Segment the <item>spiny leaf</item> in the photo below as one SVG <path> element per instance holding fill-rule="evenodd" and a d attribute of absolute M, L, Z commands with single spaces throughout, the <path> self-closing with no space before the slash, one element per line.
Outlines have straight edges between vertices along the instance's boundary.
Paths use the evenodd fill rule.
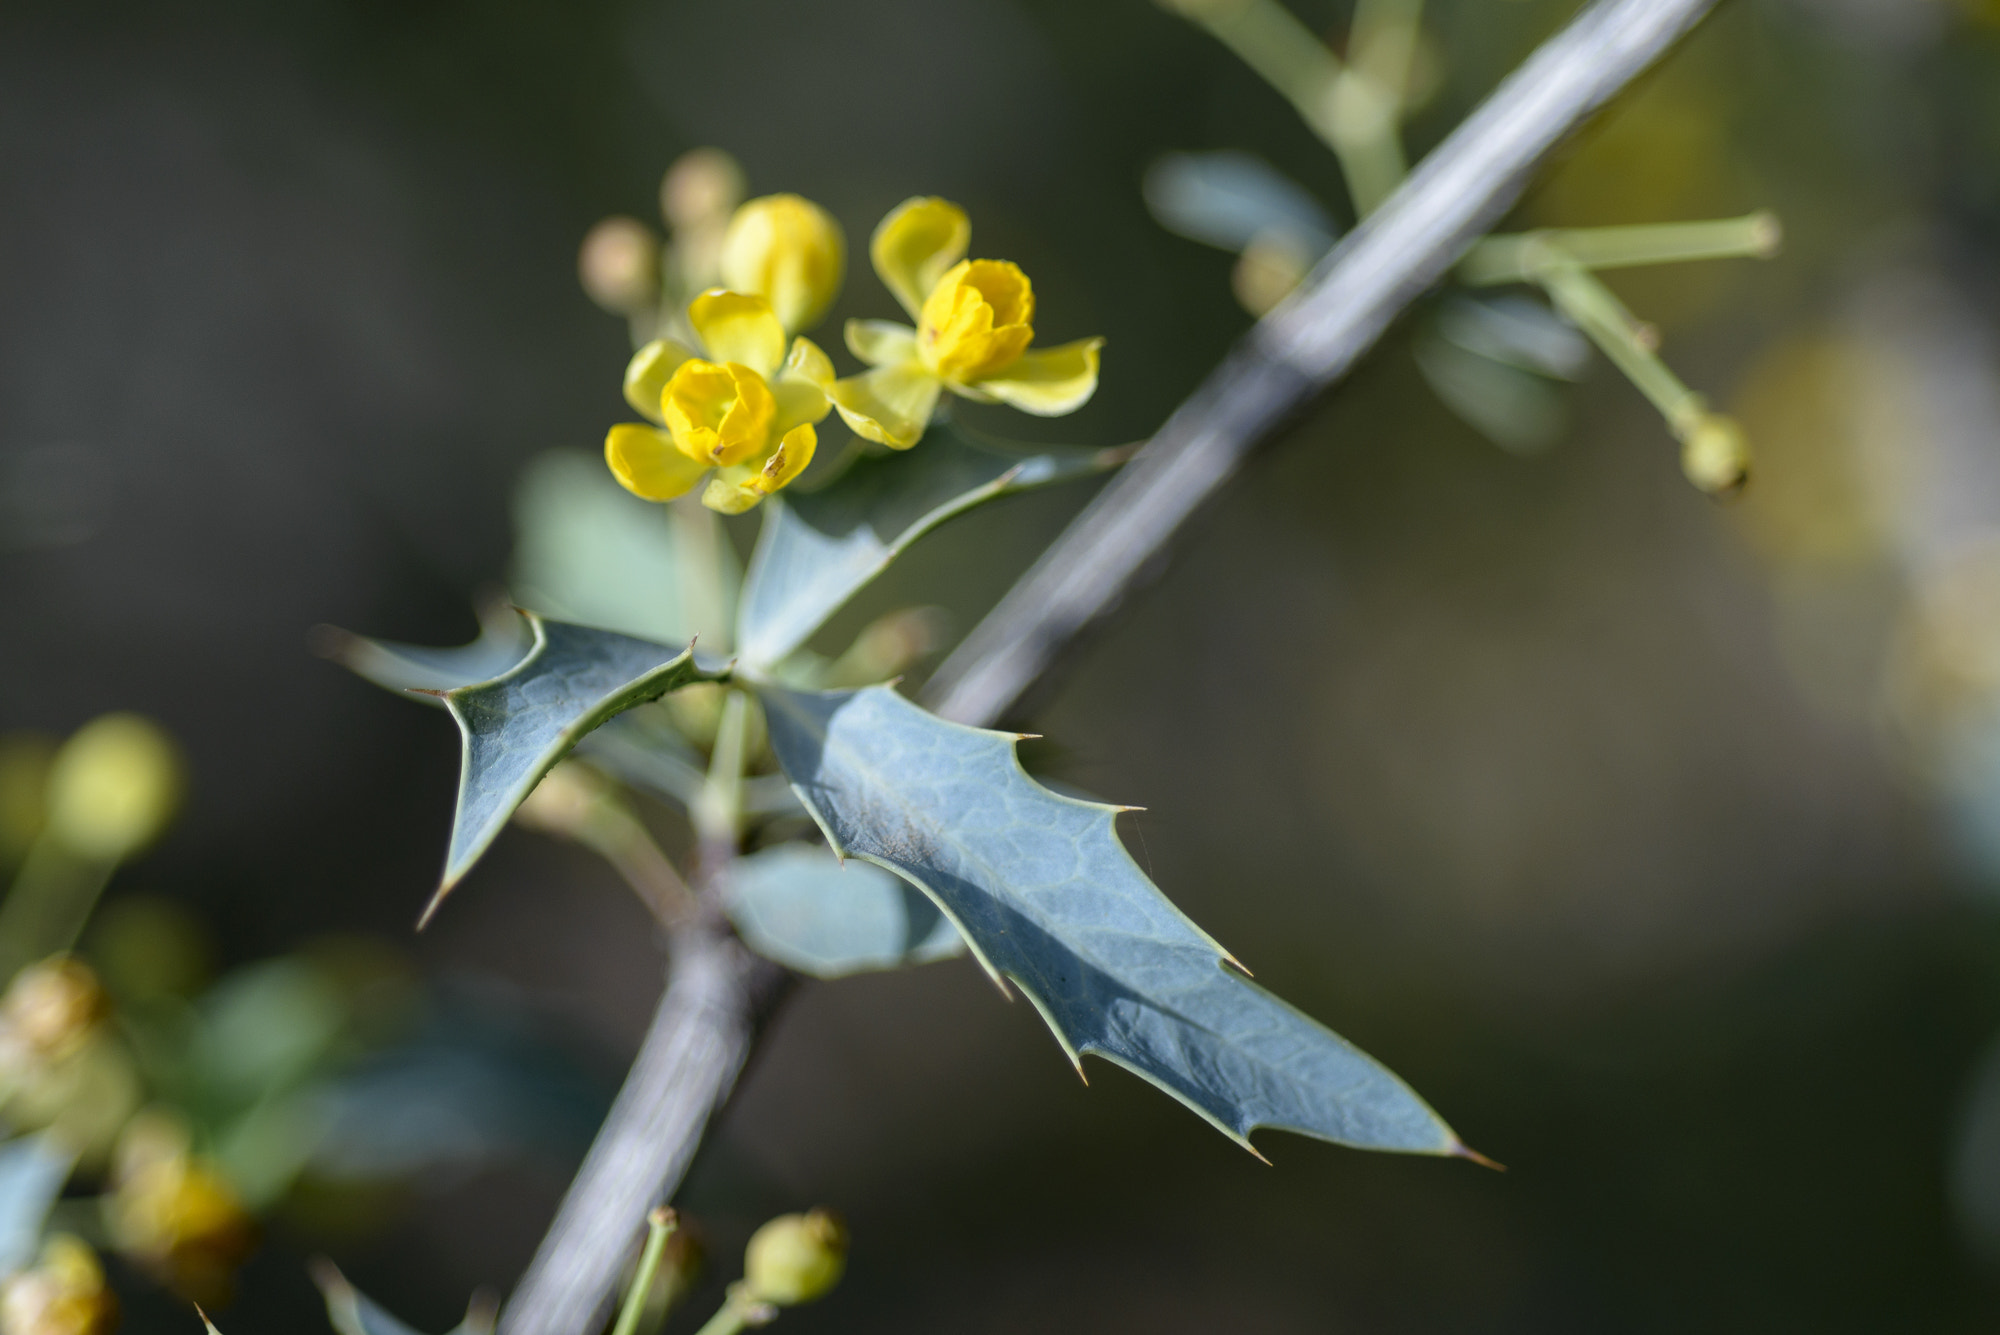
<path fill-rule="evenodd" d="M 769 668 L 801 645 L 833 613 L 919 537 L 955 515 L 996 497 L 1107 469 L 1124 460 L 1125 449 L 1043 448 L 1028 454 L 976 443 L 949 423 L 937 423 L 910 452 L 860 458 L 824 489 L 766 501 L 763 527 L 742 594 L 736 639 L 747 663 Z"/>
<path fill-rule="evenodd" d="M 22 1136 L 0 1145 L 0 1278 L 31 1265 L 38 1249 L 45 1219 L 68 1177 L 76 1157 L 49 1135 Z"/>
<path fill-rule="evenodd" d="M 498 678 L 446 691 L 443 699 L 463 733 L 463 767 L 446 868 L 441 886 L 423 915 L 425 920 L 491 843 L 516 808 L 554 764 L 584 735 L 622 710 L 653 699 L 689 682 L 725 678 L 728 664 L 710 658 L 698 663 L 692 647 L 677 649 L 611 632 L 551 621 L 524 613 L 535 639 L 532 648 L 520 662 Z"/>
<path fill-rule="evenodd" d="M 799 971 L 824 979 L 927 962 L 963 953 L 963 940 L 933 902 L 905 881 L 857 859 L 843 865 L 824 849 L 792 842 L 765 849 L 733 863 L 724 891 L 724 907 L 746 943 L 760 954 Z"/>
<path fill-rule="evenodd" d="M 1012 736 L 937 720 L 884 686 L 853 692 L 764 691 L 773 750 L 836 851 L 887 866 L 932 895 L 994 977 L 1012 979 L 1030 997 L 1073 1060 L 1091 1052 L 1126 1067 L 1174 1095 L 1249 1149 L 1248 1133 L 1257 1127 L 1283 1128 L 1356 1147 L 1433 1154 L 1467 1153 L 1447 1125 L 1398 1078 L 1341 1038 L 1225 967 L 1226 953 L 1173 906 L 1141 872 L 1115 835 L 1117 808 L 1057 795 L 1032 781 L 1018 765 Z"/>
<path fill-rule="evenodd" d="M 311 1266 L 312 1274 L 326 1301 L 329 1321 L 338 1335 L 417 1335 L 415 1330 L 359 1292 L 330 1261 L 321 1259 Z M 462 1321 L 449 1335 L 488 1335 L 492 1329 L 495 1313 L 491 1303 L 475 1297 Z"/>
<path fill-rule="evenodd" d="M 481 632 L 477 639 L 463 646 L 436 648 L 368 638 L 331 626 L 314 627 L 311 644 L 315 651 L 374 683 L 436 707 L 443 707 L 442 692 L 496 678 L 521 661 L 534 644 L 532 631 L 521 612 L 503 602 L 480 607 Z"/>

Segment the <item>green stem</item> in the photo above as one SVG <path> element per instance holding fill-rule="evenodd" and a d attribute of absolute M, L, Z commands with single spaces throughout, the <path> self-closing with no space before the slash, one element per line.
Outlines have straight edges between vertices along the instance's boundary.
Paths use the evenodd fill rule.
<path fill-rule="evenodd" d="M 1533 276 L 1543 286 L 1558 309 L 1579 327 L 1660 411 L 1677 437 L 1684 437 L 1702 417 L 1706 405 L 1701 396 L 1688 388 L 1661 360 L 1640 333 L 1643 327 L 1601 281 L 1574 263 L 1546 252 Z"/>
<path fill-rule="evenodd" d="M 741 833 L 742 807 L 742 779 L 747 758 L 746 747 L 749 700 L 744 691 L 731 688 L 726 695 L 712 750 L 708 774 L 691 812 L 699 841 L 706 847 L 734 849 Z"/>
<path fill-rule="evenodd" d="M 654 1281 L 668 1239 L 678 1226 L 672 1210 L 661 1208 L 652 1211 L 648 1217 L 649 1232 L 636 1272 L 611 1335 L 635 1335 L 645 1307 L 648 1293 Z"/>
<path fill-rule="evenodd" d="M 725 654 L 730 646 L 731 627 L 728 621 L 728 603 L 724 589 L 723 547 L 728 540 L 717 513 L 700 504 L 697 496 L 690 494 L 674 502 L 674 522 L 671 526 L 678 575 L 677 588 L 687 625 L 698 634 L 704 649 Z"/>
<path fill-rule="evenodd" d="M 1783 234 L 1776 216 L 1765 210 L 1737 218 L 1685 223 L 1537 231 L 1488 237 L 1475 245 L 1456 269 L 1459 280 L 1473 286 L 1539 281 L 1537 274 L 1553 251 L 1564 261 L 1587 270 L 1729 258 L 1768 258 L 1776 253 Z"/>
<path fill-rule="evenodd" d="M 73 948 L 116 865 L 77 858 L 46 833 L 32 845 L 0 910 L 0 983 L 30 963 Z"/>
<path fill-rule="evenodd" d="M 763 1304 L 750 1301 L 743 1296 L 741 1285 L 731 1285 L 722 1306 L 695 1335 L 735 1335 L 749 1327 L 765 1324 L 775 1315 L 775 1309 Z"/>

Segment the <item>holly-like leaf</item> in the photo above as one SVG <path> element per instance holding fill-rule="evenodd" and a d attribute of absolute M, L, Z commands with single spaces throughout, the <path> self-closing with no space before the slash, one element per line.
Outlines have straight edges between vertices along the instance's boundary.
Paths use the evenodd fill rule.
<path fill-rule="evenodd" d="M 676 649 L 616 633 L 551 621 L 526 613 L 534 644 L 522 660 L 499 677 L 443 692 L 444 702 L 461 728 L 464 760 L 444 879 L 423 916 L 427 920 L 447 892 L 462 878 L 549 769 L 587 733 L 621 711 L 694 681 L 723 679 L 729 673 L 726 662 L 704 656 L 699 662 L 692 647 Z"/>
<path fill-rule="evenodd" d="M 532 629 L 520 611 L 501 602 L 480 608 L 481 635 L 467 645 L 438 648 L 368 638 L 331 626 L 315 627 L 312 639 L 313 650 L 387 690 L 408 693 L 411 698 L 442 708 L 444 691 L 496 678 L 521 661 L 534 644 Z"/>
<path fill-rule="evenodd" d="M 724 890 L 724 906 L 742 938 L 754 951 L 801 972 L 828 979 L 865 971 L 890 969 L 954 956 L 965 950 L 962 938 L 930 899 L 903 880 L 855 858 L 844 865 L 824 849 L 792 842 L 765 849 L 733 863 Z"/>
<path fill-rule="evenodd" d="M 1127 449 L 1041 449 L 1028 454 L 977 443 L 947 423 L 937 423 L 911 451 L 860 458 L 824 489 L 767 500 L 761 536 L 747 575 L 738 614 L 737 643 L 747 663 L 769 668 L 800 646 L 824 621 L 919 537 L 955 515 L 996 497 L 1108 469 L 1128 457 Z"/>
<path fill-rule="evenodd" d="M 1244 1146 L 1255 1127 L 1281 1128 L 1361 1148 L 1435 1154 L 1469 1154 L 1442 1120 L 1398 1078 L 1352 1045 L 1228 968 L 1229 956 L 1163 897 L 1128 855 L 1114 832 L 1118 808 L 1058 795 L 1035 783 L 1017 764 L 1014 736 L 942 722 L 883 686 L 852 692 L 763 691 L 774 752 L 836 851 L 892 869 L 928 893 L 951 919 L 996 981 L 1009 978 L 1030 997 L 1074 1062 L 1089 1052 L 1124 1066 L 1171 1093 Z"/>
<path fill-rule="evenodd" d="M 354 1288 L 331 1262 L 322 1259 L 312 1266 L 312 1274 L 326 1301 L 329 1321 L 338 1335 L 418 1335 L 413 1328 L 385 1310 Z M 465 1317 L 449 1335 L 491 1335 L 496 1311 L 492 1303 L 476 1297 L 469 1306 Z"/>
<path fill-rule="evenodd" d="M 68 1178 L 76 1157 L 49 1135 L 29 1135 L 0 1144 L 0 1278 L 24 1269 L 35 1260 L 45 1219 Z"/>

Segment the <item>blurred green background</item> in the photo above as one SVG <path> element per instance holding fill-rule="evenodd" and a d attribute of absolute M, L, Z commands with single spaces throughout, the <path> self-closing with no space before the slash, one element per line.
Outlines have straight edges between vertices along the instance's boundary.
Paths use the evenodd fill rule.
<path fill-rule="evenodd" d="M 1269 1133 L 1261 1166 L 1169 1100 L 1100 1062 L 1082 1088 L 1030 1007 L 1003 1004 L 969 961 L 803 988 L 779 1020 L 684 1194 L 722 1263 L 768 1214 L 823 1202 L 849 1215 L 856 1249 L 841 1291 L 782 1320 L 806 1331 L 1975 1331 L 2000 1315 L 2000 978 L 2000 494 L 2000 11 L 1971 0 L 1729 0 L 1689 43 L 1574 143 L 1517 210 L 1521 226 L 1666 221 L 1776 209 L 1788 229 L 1783 256 L 1612 276 L 1683 376 L 1744 419 L 1760 458 L 1751 493 L 1720 508 L 1685 484 L 1658 416 L 1600 360 L 1566 398 L 1567 428 L 1532 456 L 1502 451 L 1439 404 L 1409 354 L 1420 314 L 1258 462 L 1033 718 L 1043 772 L 1147 810 L 1126 835 L 1158 883 L 1274 989 L 1391 1064 L 1508 1172 L 1362 1155 Z M 553 446 L 595 447 L 620 405 L 626 331 L 577 289 L 576 244 L 604 214 L 651 215 L 660 171 L 688 147 L 727 147 L 758 191 L 794 190 L 826 203 L 859 245 L 882 212 L 911 193 L 942 193 L 970 209 L 976 253 L 1017 259 L 1037 283 L 1040 338 L 1107 335 L 1102 391 L 1084 413 L 1017 433 L 1108 445 L 1150 432 L 1244 328 L 1226 255 L 1162 231 L 1139 188 L 1160 153 L 1235 148 L 1264 157 L 1349 222 L 1331 159 L 1279 98 L 1197 28 L 1140 0 L 579 0 L 573 3 L 16 3 L 0 16 L 0 727 L 65 732 L 107 707 L 145 710 L 182 739 L 193 793 L 177 832 L 113 888 L 184 901 L 240 962 L 337 930 L 390 939 L 424 970 L 541 1017 L 613 1086 L 658 993 L 662 952 L 609 869 L 537 836 L 513 831 L 421 937 L 409 932 L 440 861 L 458 753 L 451 729 L 306 653 L 313 622 L 434 644 L 470 638 L 472 595 L 506 571 L 510 488 L 524 461 Z M 425 1183 L 384 1232 L 334 1241 L 281 1221 L 223 1324 L 232 1335 L 321 1326 L 302 1257 L 326 1248 L 361 1287 L 424 1329 L 449 1326 L 472 1286 L 506 1287 L 530 1255 L 573 1162 L 533 1158 Z M 943 532 L 835 623 L 830 646 L 889 606 L 936 602 L 966 628 L 1086 497 L 1074 488 L 996 505 Z M 1570 11 L 1539 0 L 1432 0 L 1436 96 L 1412 127 L 1413 151 L 1432 144 Z M 127 1329 L 187 1330 L 185 1310 L 132 1284 Z M 833 319 L 893 311 L 859 262 Z M 1310 0 L 1300 17 L 1338 32 L 1346 6 Z"/>

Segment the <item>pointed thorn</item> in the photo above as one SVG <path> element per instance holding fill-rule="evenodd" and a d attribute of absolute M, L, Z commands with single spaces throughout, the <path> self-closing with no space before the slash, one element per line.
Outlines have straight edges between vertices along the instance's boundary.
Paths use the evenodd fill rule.
<path fill-rule="evenodd" d="M 1088 1087 L 1090 1082 L 1080 1060 L 1080 1057 L 1073 1059 L 1073 1065 L 1077 1075 L 1084 1085 Z"/>
<path fill-rule="evenodd" d="M 1223 962 L 1239 971 L 1247 978 L 1255 979 L 1254 973 L 1226 950 L 1222 956 Z"/>
<path fill-rule="evenodd" d="M 1241 1143 L 1247 1152 L 1267 1167 L 1274 1166 L 1270 1160 L 1250 1142 L 1247 1136 L 1241 1139 Z"/>
<path fill-rule="evenodd" d="M 407 687 L 403 689 L 408 693 L 443 699 L 450 695 L 450 690 L 427 688 Z"/>
<path fill-rule="evenodd" d="M 1503 1173 L 1508 1171 L 1506 1166 L 1472 1149 L 1461 1142 L 1455 1142 L 1449 1153 L 1453 1156 L 1465 1159 L 1484 1167 Z"/>
<path fill-rule="evenodd" d="M 1112 809 L 1118 814 L 1137 813 L 1144 813 L 1148 811 L 1147 807 L 1135 805 L 1115 804 Z"/>
<path fill-rule="evenodd" d="M 1044 734 L 1020 733 L 1013 733 L 1012 736 L 1017 743 L 1033 740 L 1041 740 Z"/>
<path fill-rule="evenodd" d="M 441 906 L 443 901 L 455 885 L 456 881 L 447 881 L 439 887 L 418 918 L 416 925 L 416 931 L 423 931 Z"/>

